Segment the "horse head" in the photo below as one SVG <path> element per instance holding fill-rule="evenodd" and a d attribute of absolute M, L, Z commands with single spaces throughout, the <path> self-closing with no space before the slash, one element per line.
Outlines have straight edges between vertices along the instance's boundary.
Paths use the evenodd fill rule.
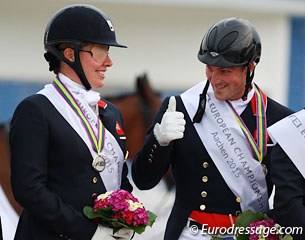
<path fill-rule="evenodd" d="M 134 92 L 121 95 L 113 96 L 109 96 L 103 97 L 107 100 L 111 102 L 118 107 L 123 117 L 124 127 L 124 131 L 126 135 L 127 147 L 129 154 L 129 158 L 133 159 L 135 155 L 141 148 L 143 144 L 145 135 L 150 125 L 155 114 L 159 108 L 162 100 L 160 94 L 155 91 L 152 87 L 146 73 L 145 73 L 136 77 L 136 84 Z"/>
<path fill-rule="evenodd" d="M 137 92 L 141 98 L 142 102 L 142 111 L 143 119 L 145 123 L 147 130 L 150 125 L 152 121 L 154 116 L 158 110 L 161 104 L 162 100 L 160 93 L 159 93 L 153 89 L 150 83 L 146 73 L 139 75 L 136 79 L 136 88 Z"/>

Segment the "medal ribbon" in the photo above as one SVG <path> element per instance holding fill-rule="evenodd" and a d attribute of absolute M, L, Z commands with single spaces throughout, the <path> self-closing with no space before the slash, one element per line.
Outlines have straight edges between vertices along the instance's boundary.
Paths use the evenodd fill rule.
<path fill-rule="evenodd" d="M 89 137 L 93 149 L 98 153 L 100 153 L 103 147 L 105 135 L 105 128 L 99 118 L 98 117 L 97 126 L 97 136 L 96 136 L 92 127 L 88 120 L 73 96 L 63 83 L 59 80 L 55 79 L 53 83 L 53 85 L 58 92 L 64 98 L 68 104 L 74 111 L 80 119 Z"/>
<path fill-rule="evenodd" d="M 266 121 L 266 111 L 267 97 L 259 87 L 254 84 L 253 83 L 253 87 L 255 91 L 254 96 L 251 100 L 255 101 L 253 105 L 255 106 L 254 111 L 254 115 L 256 115 L 256 124 L 257 128 L 256 137 L 256 141 L 253 137 L 251 133 L 242 119 L 235 110 L 231 103 L 228 100 L 227 102 L 233 111 L 234 115 L 246 138 L 252 151 L 254 157 L 261 163 L 267 151 L 267 138 L 268 138 L 266 126 L 267 126 Z"/>

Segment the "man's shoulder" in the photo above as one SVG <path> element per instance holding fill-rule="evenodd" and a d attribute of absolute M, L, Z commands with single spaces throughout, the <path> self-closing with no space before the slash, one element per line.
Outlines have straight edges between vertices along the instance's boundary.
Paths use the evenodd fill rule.
<path fill-rule="evenodd" d="M 273 120 L 270 122 L 275 122 L 285 117 L 294 113 L 294 111 L 286 106 L 268 97 L 267 108 L 267 113 L 266 111 L 267 117 L 268 119 Z"/>
<path fill-rule="evenodd" d="M 290 114 L 294 113 L 294 111 L 286 106 L 278 102 L 273 99 L 268 97 L 267 110 L 268 112 L 268 110 L 273 111 L 280 111 L 284 113 Z"/>

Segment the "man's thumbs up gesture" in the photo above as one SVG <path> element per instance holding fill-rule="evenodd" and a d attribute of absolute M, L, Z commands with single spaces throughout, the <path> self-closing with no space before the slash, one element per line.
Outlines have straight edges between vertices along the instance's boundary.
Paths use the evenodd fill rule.
<path fill-rule="evenodd" d="M 185 123 L 184 116 L 182 112 L 177 112 L 176 109 L 176 100 L 174 96 L 171 96 L 169 100 L 168 108 L 167 109 L 163 116 L 160 124 L 156 122 L 154 129 L 154 134 L 158 142 L 161 146 L 167 146 L 172 140 L 179 139 L 183 138 L 184 134 L 185 127 Z"/>

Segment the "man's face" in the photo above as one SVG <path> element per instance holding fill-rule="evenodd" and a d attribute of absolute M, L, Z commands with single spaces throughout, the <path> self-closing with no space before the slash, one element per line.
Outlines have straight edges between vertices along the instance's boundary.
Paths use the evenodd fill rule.
<path fill-rule="evenodd" d="M 226 100 L 236 100 L 241 98 L 245 90 L 247 67 L 218 67 L 207 65 L 206 68 L 206 75 L 210 82 L 213 88 L 215 97 L 219 100 L 225 101 Z"/>

